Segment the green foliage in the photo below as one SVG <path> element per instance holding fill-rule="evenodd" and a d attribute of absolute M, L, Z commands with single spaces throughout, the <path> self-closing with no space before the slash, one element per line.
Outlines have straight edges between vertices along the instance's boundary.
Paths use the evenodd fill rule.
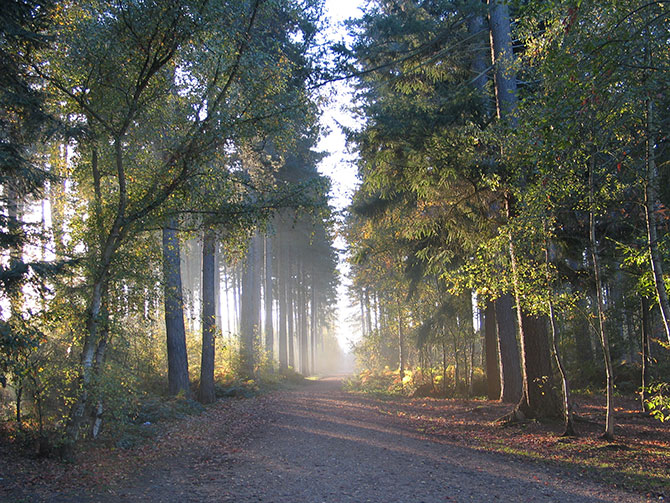
<path fill-rule="evenodd" d="M 670 419 L 670 383 L 664 382 L 658 382 L 647 387 L 645 391 L 648 397 L 645 401 L 645 406 L 648 412 L 655 418 L 662 422 Z"/>

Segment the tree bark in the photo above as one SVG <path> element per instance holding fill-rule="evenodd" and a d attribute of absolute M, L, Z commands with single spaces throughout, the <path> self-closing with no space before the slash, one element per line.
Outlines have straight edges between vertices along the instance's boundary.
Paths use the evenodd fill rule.
<path fill-rule="evenodd" d="M 257 235 L 253 235 L 249 242 L 247 253 L 246 262 L 242 278 L 241 313 L 240 348 L 241 370 L 243 377 L 252 378 L 255 374 L 256 357 L 255 350 L 257 335 L 259 326 L 260 304 L 259 300 L 260 278 L 258 268 L 259 263 L 258 258 L 259 250 Z"/>
<path fill-rule="evenodd" d="M 300 324 L 299 328 L 300 366 L 300 373 L 305 376 L 309 374 L 308 324 L 307 323 L 308 308 L 304 264 L 302 260 L 300 264 L 299 285 L 299 299 L 298 308 Z"/>
<path fill-rule="evenodd" d="M 601 275 L 597 245 L 595 224 L 594 197 L 594 186 L 595 154 L 592 154 L 589 163 L 589 230 L 591 251 L 597 302 L 598 323 L 598 327 L 601 345 L 605 362 L 606 376 L 606 385 L 607 409 L 605 431 L 603 434 L 603 438 L 610 440 L 614 438 L 614 419 L 613 400 L 614 382 L 613 369 L 607 332 L 605 330 L 605 306 L 604 304 Z"/>
<path fill-rule="evenodd" d="M 545 223 L 544 234 L 545 232 L 545 274 L 547 283 L 548 295 L 548 302 L 549 318 L 551 330 L 551 338 L 553 354 L 560 374 L 563 394 L 562 411 L 564 419 L 564 429 L 563 436 L 575 436 L 576 432 L 574 420 L 574 415 L 573 404 L 571 396 L 571 390 L 566 371 L 559 349 L 553 299 L 554 295 L 553 288 L 553 284 L 549 267 L 550 262 L 549 251 L 549 245 L 547 239 L 547 227 Z"/>
<path fill-rule="evenodd" d="M 487 0 L 489 7 L 489 19 L 491 58 L 495 67 L 494 76 L 497 118 L 506 120 L 512 125 L 516 124 L 516 115 L 518 106 L 517 81 L 515 72 L 511 70 L 514 59 L 508 4 L 499 0 Z"/>
<path fill-rule="evenodd" d="M 495 302 L 495 316 L 498 339 L 498 352 L 500 356 L 500 400 L 505 403 L 518 403 L 522 394 L 522 379 L 519 346 L 517 341 L 516 326 L 514 319 L 514 302 L 512 296 L 508 294 L 502 294 Z"/>
<path fill-rule="evenodd" d="M 543 316 L 538 317 L 522 313 L 522 321 L 524 333 L 523 356 L 525 363 L 526 376 L 520 402 L 517 407 L 517 412 L 521 413 L 523 418 L 544 418 L 561 417 L 561 410 L 560 403 L 556 395 L 551 362 L 551 357 L 547 331 L 547 319 Z"/>
<path fill-rule="evenodd" d="M 279 335 L 278 339 L 279 361 L 280 369 L 285 370 L 288 368 L 288 355 L 287 332 L 288 315 L 287 296 L 287 256 L 285 248 L 285 238 L 283 232 L 280 232 L 278 240 L 278 260 L 279 270 L 278 277 L 279 315 Z"/>
<path fill-rule="evenodd" d="M 501 376 L 498 361 L 498 338 L 495 315 L 495 305 L 493 301 L 487 300 L 484 312 L 484 331 L 486 374 L 487 380 L 487 392 L 489 400 L 496 400 L 500 399 L 501 393 Z"/>
<path fill-rule="evenodd" d="M 286 286 L 287 308 L 287 335 L 288 363 L 289 367 L 296 370 L 295 353 L 295 283 L 293 279 L 292 268 L 293 262 L 289 254 L 287 261 L 287 277 Z"/>
<path fill-rule="evenodd" d="M 183 299 L 180 260 L 180 245 L 175 220 L 169 220 L 162 231 L 164 298 L 168 369 L 168 391 L 171 396 L 182 393 L 186 396 L 190 396 L 190 389 L 183 309 Z"/>
<path fill-rule="evenodd" d="M 212 229 L 206 229 L 203 236 L 202 257 L 202 317 L 201 321 L 202 327 L 202 347 L 200 381 L 198 393 L 198 400 L 205 404 L 215 401 L 214 375 L 215 353 L 215 335 L 216 331 L 215 314 L 215 278 L 215 237 Z"/>
<path fill-rule="evenodd" d="M 273 318 L 273 283 L 272 278 L 273 274 L 272 267 L 272 237 L 266 236 L 264 240 L 265 273 L 264 284 L 264 299 L 265 321 L 265 350 L 268 354 L 271 364 L 274 359 L 274 341 Z"/>
<path fill-rule="evenodd" d="M 318 307 L 315 276 L 314 269 L 312 269 L 311 276 L 311 282 L 310 317 L 310 373 L 313 374 L 316 372 L 316 350 L 318 339 Z"/>
<path fill-rule="evenodd" d="M 402 309 L 400 300 L 398 298 L 397 303 L 397 319 L 398 341 L 399 372 L 401 382 L 404 381 L 406 364 L 405 359 L 405 348 L 403 320 L 402 313 Z"/>

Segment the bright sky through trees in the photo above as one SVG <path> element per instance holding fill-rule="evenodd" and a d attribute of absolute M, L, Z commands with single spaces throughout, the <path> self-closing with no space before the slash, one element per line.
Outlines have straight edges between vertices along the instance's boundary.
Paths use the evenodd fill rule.
<path fill-rule="evenodd" d="M 355 119 L 347 109 L 351 100 L 350 89 L 346 81 L 340 81 L 332 85 L 333 97 L 322 116 L 321 122 L 328 129 L 318 145 L 318 149 L 330 153 L 319 165 L 320 172 L 330 177 L 332 182 L 331 202 L 337 211 L 342 211 L 350 202 L 357 183 L 357 169 L 354 163 L 354 158 L 346 149 L 344 134 L 339 126 L 352 127 L 356 125 Z M 352 320 L 356 310 L 350 306 L 346 291 L 348 282 L 346 277 L 347 265 L 344 260 L 345 241 L 340 236 L 336 242 L 337 247 L 342 250 L 340 257 L 340 271 L 342 275 L 338 293 L 338 304 L 337 337 L 343 349 L 349 350 L 352 341 L 358 340 L 360 329 L 359 323 Z M 343 23 L 346 19 L 360 16 L 363 3 L 359 0 L 327 0 L 325 4 L 326 14 L 330 21 L 326 36 L 331 41 L 337 41 L 347 36 Z"/>

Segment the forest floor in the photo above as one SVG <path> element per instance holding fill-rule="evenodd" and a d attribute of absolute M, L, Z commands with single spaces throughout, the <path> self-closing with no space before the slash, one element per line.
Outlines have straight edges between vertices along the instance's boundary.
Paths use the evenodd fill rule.
<path fill-rule="evenodd" d="M 341 378 L 328 378 L 293 389 L 245 399 L 221 399 L 201 414 L 165 424 L 154 440 L 127 450 L 88 446 L 75 463 L 12 457 L 8 451 L 0 452 L 0 502 L 46 502 L 275 502 L 279 503 L 326 502 L 572 502 L 637 502 L 670 500 L 670 433 L 667 427 L 634 413 L 623 399 L 617 410 L 617 442 L 598 440 L 599 426 L 580 422 L 582 437 L 565 440 L 555 435 L 560 425 L 531 424 L 503 427 L 491 423 L 510 409 L 497 402 L 376 397 L 342 391 Z M 595 422 L 602 420 L 602 406 L 591 398 L 581 398 L 579 413 Z"/>

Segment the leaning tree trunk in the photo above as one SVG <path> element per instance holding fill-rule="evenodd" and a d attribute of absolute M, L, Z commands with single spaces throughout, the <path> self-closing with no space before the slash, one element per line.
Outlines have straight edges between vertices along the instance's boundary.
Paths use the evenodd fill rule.
<path fill-rule="evenodd" d="M 86 314 L 86 328 L 80 360 L 76 397 L 71 405 L 65 429 L 64 458 L 72 459 L 74 446 L 80 435 L 80 431 L 90 405 L 92 387 L 97 377 L 96 360 L 96 355 L 103 355 L 106 347 L 106 331 L 101 328 L 108 321 L 104 315 L 104 300 L 107 290 L 109 274 L 112 260 L 124 237 L 122 227 L 122 211 L 119 211 L 102 249 L 100 258 L 95 268 L 89 302 Z"/>
<path fill-rule="evenodd" d="M 183 299 L 180 260 L 180 245 L 175 220 L 169 220 L 162 231 L 163 272 L 165 319 L 167 347 L 168 375 L 168 391 L 171 396 L 182 393 L 186 396 L 190 396 L 190 389 L 183 309 Z"/>
<path fill-rule="evenodd" d="M 206 229 L 203 236 L 202 257 L 202 317 L 201 321 L 202 327 L 202 347 L 200 381 L 198 393 L 198 400 L 205 404 L 213 402 L 215 398 L 214 375 L 216 325 L 215 320 L 215 270 L 215 237 L 212 229 Z"/>

